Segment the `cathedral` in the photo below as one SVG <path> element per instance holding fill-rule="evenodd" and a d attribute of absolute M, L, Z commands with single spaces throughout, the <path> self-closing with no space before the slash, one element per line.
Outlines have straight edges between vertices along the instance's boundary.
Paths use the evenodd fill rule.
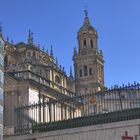
<path fill-rule="evenodd" d="M 78 43 L 78 49 L 74 48 L 73 58 L 74 66 L 74 77 L 72 73 L 72 69 L 70 69 L 70 75 L 66 74 L 64 67 L 58 64 L 58 60 L 54 57 L 53 52 L 53 47 L 51 47 L 50 53 L 49 53 L 35 44 L 33 40 L 33 33 L 29 30 L 28 39 L 28 43 L 22 42 L 16 43 L 18 44 L 13 44 L 13 42 L 9 42 L 9 40 L 5 41 L 5 51 L 4 58 L 5 64 L 4 69 L 5 73 L 4 84 L 4 123 L 5 127 L 10 128 L 15 127 L 15 117 L 14 108 L 27 104 L 32 104 L 45 101 L 52 100 L 56 100 L 65 97 L 69 96 L 73 96 L 77 94 L 83 94 L 93 93 L 104 89 L 104 62 L 102 50 L 98 50 L 98 34 L 96 30 L 90 22 L 87 11 L 85 11 L 85 15 L 83 24 L 78 31 L 77 35 Z"/>

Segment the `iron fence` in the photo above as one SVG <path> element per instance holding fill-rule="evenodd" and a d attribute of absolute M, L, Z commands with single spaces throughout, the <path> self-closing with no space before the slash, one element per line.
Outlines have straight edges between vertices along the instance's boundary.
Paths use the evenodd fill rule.
<path fill-rule="evenodd" d="M 15 109 L 16 117 L 16 121 L 15 134 L 23 134 L 32 133 L 36 128 L 40 128 L 35 126 L 40 126 L 40 124 L 43 124 L 43 129 L 45 125 L 46 127 L 44 130 L 50 131 L 48 129 L 53 130 L 57 128 L 59 129 L 60 127 L 60 121 L 63 125 L 68 119 L 68 122 L 73 124 L 73 126 L 77 126 L 81 124 L 81 120 L 85 120 L 83 119 L 91 117 L 93 122 L 96 122 L 99 116 L 105 116 L 110 114 L 116 112 L 135 109 L 140 109 L 140 84 L 136 83 L 134 83 L 134 84 L 120 87 L 116 86 L 110 89 L 106 89 L 102 91 L 94 93 L 84 94 L 85 95 L 79 94 L 77 94 L 69 96 L 64 96 L 63 98 L 57 99 L 50 98 L 46 101 L 42 100 L 42 102 L 36 103 L 29 105 L 22 106 Z M 108 118 L 101 117 L 105 121 L 100 121 L 101 123 L 106 122 L 106 119 L 110 118 L 108 115 Z M 68 125 L 64 126 L 69 128 L 70 124 Z M 77 121 L 72 121 L 75 120 Z M 95 123 L 90 123 L 93 124 Z"/>

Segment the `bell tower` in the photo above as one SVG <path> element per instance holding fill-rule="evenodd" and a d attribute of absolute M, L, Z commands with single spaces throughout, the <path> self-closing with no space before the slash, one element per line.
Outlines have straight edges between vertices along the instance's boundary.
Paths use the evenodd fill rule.
<path fill-rule="evenodd" d="M 85 15 L 84 22 L 82 26 L 79 30 L 77 35 L 78 43 L 78 52 L 75 47 L 74 49 L 74 53 L 73 57 L 75 74 L 75 85 L 76 93 L 86 94 L 92 92 L 98 91 L 104 88 L 104 64 L 103 55 L 101 49 L 99 52 L 98 47 L 98 36 L 97 32 L 93 26 L 91 24 L 89 19 L 87 10 L 85 10 Z"/>

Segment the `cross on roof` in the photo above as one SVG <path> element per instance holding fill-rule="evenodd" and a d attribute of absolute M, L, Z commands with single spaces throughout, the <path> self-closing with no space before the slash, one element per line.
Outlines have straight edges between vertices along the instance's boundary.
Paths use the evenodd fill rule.
<path fill-rule="evenodd" d="M 85 10 L 84 10 L 86 18 L 88 15 L 87 6 L 85 6 Z"/>

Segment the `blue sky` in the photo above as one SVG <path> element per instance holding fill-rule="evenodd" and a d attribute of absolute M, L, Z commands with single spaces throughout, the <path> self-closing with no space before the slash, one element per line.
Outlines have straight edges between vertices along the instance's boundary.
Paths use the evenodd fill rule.
<path fill-rule="evenodd" d="M 34 34 L 34 40 L 35 44 L 39 44 L 49 50 L 52 43 L 54 50 L 54 54 L 58 57 L 60 65 L 64 65 L 68 74 L 70 65 L 73 65 L 72 58 L 73 53 L 73 49 L 76 45 L 77 48 L 77 32 L 83 23 L 84 15 L 83 11 L 86 4 L 89 14 L 90 20 L 91 22 L 98 32 L 99 36 L 98 45 L 99 43 L 99 49 L 102 49 L 103 51 L 105 62 L 105 85 L 110 86 L 116 84 L 126 84 L 135 81 L 140 82 L 140 75 L 139 77 L 140 69 L 140 0 L 0 0 L 0 20 L 3 24 L 3 32 L 5 36 L 9 36 L 10 39 L 13 39 L 14 43 L 22 41 L 27 42 L 27 37 L 29 28 Z"/>

